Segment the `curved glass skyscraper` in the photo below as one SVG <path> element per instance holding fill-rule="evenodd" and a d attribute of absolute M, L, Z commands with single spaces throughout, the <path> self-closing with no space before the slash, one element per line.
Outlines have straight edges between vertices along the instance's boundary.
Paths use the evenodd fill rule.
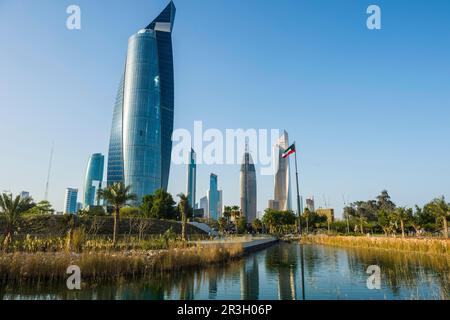
<path fill-rule="evenodd" d="M 104 157 L 101 153 L 97 153 L 90 156 L 87 167 L 86 171 L 84 187 L 84 194 L 83 203 L 84 207 L 92 206 L 95 205 L 96 199 L 96 192 L 100 189 L 103 180 L 104 166 Z"/>
<path fill-rule="evenodd" d="M 174 81 L 172 43 L 171 36 L 176 10 L 174 5 L 171 1 L 157 18 L 145 28 L 130 37 L 124 74 L 119 87 L 114 108 L 109 150 L 107 179 L 108 183 L 123 182 L 127 185 L 131 185 L 131 192 L 137 194 L 139 202 L 144 195 L 152 193 L 159 188 L 167 189 L 170 169 L 174 112 Z"/>

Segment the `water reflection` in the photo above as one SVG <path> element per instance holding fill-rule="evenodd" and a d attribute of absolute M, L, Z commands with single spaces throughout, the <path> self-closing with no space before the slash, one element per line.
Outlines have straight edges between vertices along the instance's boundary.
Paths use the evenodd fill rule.
<path fill-rule="evenodd" d="M 240 261 L 230 263 L 226 266 L 215 266 L 204 270 L 190 271 L 169 275 L 160 275 L 151 279 L 125 280 L 113 284 L 93 285 L 85 284 L 82 290 L 76 292 L 67 290 L 64 284 L 59 285 L 27 287 L 0 287 L 0 299 L 97 299 L 101 300 L 122 299 L 139 299 L 150 300 L 179 299 L 183 300 L 202 299 L 241 299 L 245 300 L 272 299 L 292 300 L 301 298 L 300 249 L 298 244 L 281 243 L 263 251 L 248 256 Z M 450 257 L 391 252 L 379 250 L 367 250 L 347 249 L 313 245 L 304 245 L 306 293 L 306 299 L 450 299 Z M 381 290 L 369 290 L 366 285 L 367 277 L 366 270 L 369 265 L 377 265 L 381 267 L 382 285 Z"/>

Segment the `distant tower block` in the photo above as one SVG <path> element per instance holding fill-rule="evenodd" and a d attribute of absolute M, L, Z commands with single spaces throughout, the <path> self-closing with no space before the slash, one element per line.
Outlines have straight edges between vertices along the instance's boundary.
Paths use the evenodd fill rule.
<path fill-rule="evenodd" d="M 248 223 L 252 223 L 256 218 L 257 210 L 257 192 L 256 173 L 254 164 L 250 153 L 247 150 L 244 155 L 243 160 L 241 167 L 240 174 L 240 199 L 241 209 L 244 216 L 246 216 Z"/>

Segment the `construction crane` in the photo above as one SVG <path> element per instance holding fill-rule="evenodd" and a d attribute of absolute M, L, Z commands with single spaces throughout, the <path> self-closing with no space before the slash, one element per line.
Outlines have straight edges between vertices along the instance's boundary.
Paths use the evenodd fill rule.
<path fill-rule="evenodd" d="M 52 163 L 54 148 L 54 141 L 52 144 L 50 155 L 48 170 L 46 183 L 45 192 L 44 200 L 47 201 L 48 201 L 48 197 L 49 183 L 51 171 Z"/>

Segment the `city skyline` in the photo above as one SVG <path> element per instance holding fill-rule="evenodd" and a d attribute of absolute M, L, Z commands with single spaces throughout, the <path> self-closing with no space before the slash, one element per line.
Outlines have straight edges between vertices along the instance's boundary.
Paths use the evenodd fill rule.
<path fill-rule="evenodd" d="M 380 2 L 383 13 L 383 30 L 370 32 L 365 26 L 365 4 L 297 1 L 274 3 L 223 1 L 190 3 L 179 1 L 174 54 L 177 110 L 174 127 L 190 129 L 194 120 L 203 120 L 207 128 L 285 128 L 297 143 L 300 168 L 300 189 L 303 196 L 315 195 L 316 207 L 327 205 L 335 208 L 338 216 L 344 203 L 374 197 L 385 188 L 401 205 L 423 204 L 430 199 L 442 195 L 450 197 L 450 170 L 445 160 L 450 155 L 445 146 L 450 130 L 444 120 L 449 118 L 448 39 L 450 32 L 445 14 L 450 8 L 449 3 L 405 2 Z M 65 186 L 82 187 L 86 157 L 96 151 L 106 155 L 111 109 L 125 58 L 124 46 L 129 36 L 154 14 L 167 6 L 167 1 L 135 1 L 133 6 L 126 6 L 119 1 L 112 1 L 107 14 L 101 4 L 81 0 L 79 4 L 84 16 L 81 31 L 68 31 L 65 27 L 65 6 L 50 1 L 30 2 L 3 1 L 0 13 L 0 35 L 11 40 L 1 45 L 4 53 L 0 83 L 6 90 L 2 91 L 3 108 L 8 107 L 9 120 L 0 129 L 3 137 L 14 131 L 14 138 L 5 142 L 10 154 L 0 160 L 4 168 L 0 175 L 0 190 L 10 190 L 16 194 L 25 189 L 38 201 L 43 199 L 51 143 L 55 139 L 55 153 L 50 181 L 49 199 L 58 211 L 62 211 Z M 221 178 L 225 204 L 239 204 L 239 166 L 199 166 L 197 190 L 207 190 L 209 172 L 216 172 Z M 258 211 L 264 210 L 273 192 L 273 177 L 258 176 Z M 185 166 L 172 165 L 169 192 L 176 194 L 185 190 Z M 22 39 L 28 28 L 20 21 L 27 21 L 41 37 Z M 268 15 L 274 18 L 273 28 L 264 32 Z M 434 15 L 426 24 L 417 24 L 423 15 Z M 280 48 L 284 48 L 281 59 L 268 59 L 280 55 Z M 20 122 L 27 130 L 17 130 Z M 229 29 L 229 20 L 236 25 Z M 25 52 L 34 52 L 30 58 Z"/>

